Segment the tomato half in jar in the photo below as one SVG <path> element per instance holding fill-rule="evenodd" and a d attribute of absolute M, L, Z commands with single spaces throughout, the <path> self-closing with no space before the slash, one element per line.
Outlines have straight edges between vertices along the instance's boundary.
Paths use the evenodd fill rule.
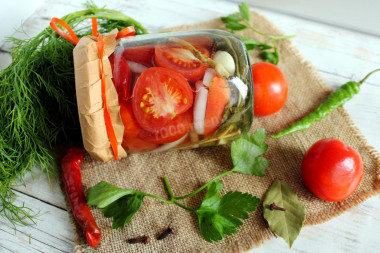
<path fill-rule="evenodd" d="M 138 136 L 143 140 L 152 143 L 163 144 L 173 142 L 180 139 L 188 133 L 190 129 L 191 125 L 193 121 L 193 116 L 192 109 L 191 109 L 177 116 L 171 120 L 164 126 L 155 132 L 151 132 L 144 130 L 140 131 Z"/>
<path fill-rule="evenodd" d="M 136 82 L 133 92 L 132 101 L 133 113 L 139 125 L 146 130 L 151 132 L 155 132 L 163 127 L 171 120 L 180 114 L 187 111 L 193 105 L 193 92 L 187 80 L 180 74 L 172 70 L 160 67 L 152 67 L 143 72 Z"/>
<path fill-rule="evenodd" d="M 129 47 L 124 48 L 122 55 L 126 58 L 126 60 L 138 63 L 143 65 L 147 67 L 149 67 L 153 66 L 154 60 L 155 47 L 152 45 L 145 45 L 141 46 Z"/>
<path fill-rule="evenodd" d="M 197 58 L 194 55 L 190 50 L 182 47 L 179 47 L 162 44 L 155 47 L 155 61 L 157 66 L 164 67 L 175 71 L 183 75 L 187 79 L 191 82 L 196 81 L 203 78 L 205 72 L 208 66 Z M 210 52 L 206 48 L 199 47 L 198 50 L 204 55 L 208 57 L 210 56 Z"/>

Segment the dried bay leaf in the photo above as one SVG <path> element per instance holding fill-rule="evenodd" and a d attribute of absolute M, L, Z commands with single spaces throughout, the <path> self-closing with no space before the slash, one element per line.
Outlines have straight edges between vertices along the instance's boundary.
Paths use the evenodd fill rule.
<path fill-rule="evenodd" d="M 267 221 L 271 230 L 286 241 L 290 248 L 298 236 L 303 226 L 306 216 L 306 210 L 302 203 L 298 199 L 296 194 L 291 188 L 288 184 L 283 181 L 275 180 L 270 187 L 267 192 L 263 202 L 263 213 L 264 217 Z M 274 202 L 276 206 L 281 207 L 285 209 L 285 211 L 277 210 L 271 210 L 270 205 Z"/>

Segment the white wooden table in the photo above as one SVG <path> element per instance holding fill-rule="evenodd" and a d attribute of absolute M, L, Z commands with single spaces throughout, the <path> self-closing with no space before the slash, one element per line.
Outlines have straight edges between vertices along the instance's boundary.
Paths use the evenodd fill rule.
<path fill-rule="evenodd" d="M 287 34 L 292 34 L 296 36 L 293 41 L 305 58 L 313 63 L 330 86 L 334 88 L 350 80 L 358 81 L 370 71 L 380 67 L 380 38 L 372 35 L 311 21 L 306 18 L 301 18 L 259 8 L 254 9 L 268 18 Z M 73 231 L 67 214 L 63 196 L 57 182 L 48 183 L 44 174 L 33 178 L 29 176 L 25 179 L 26 187 L 15 187 L 14 191 L 18 194 L 17 203 L 23 202 L 37 212 L 41 212 L 37 225 L 13 228 L 7 221 L 0 219 L 0 252 L 72 252 L 74 243 L 73 238 Z M 291 251 L 298 252 L 380 252 L 380 196 L 369 199 L 359 206 L 326 223 L 314 226 L 307 226 L 302 230 Z M 123 1 L 107 1 L 107 7 L 120 10 L 139 21 L 152 33 L 168 27 L 199 22 L 237 12 L 237 3 L 232 1 L 198 0 L 187 1 L 175 0 L 158 1 L 148 0 L 135 0 Z M 11 12 L 4 8 L 5 0 L 0 0 L 0 17 L 7 25 L 17 28 L 23 23 L 25 29 L 30 35 L 34 35 L 47 26 L 51 17 L 60 17 L 70 12 L 82 9 L 81 1 L 71 0 L 62 1 L 56 0 L 37 1 L 32 3 L 28 1 L 14 1 L 6 4 L 16 6 L 17 12 Z M 359 94 L 345 106 L 362 132 L 376 149 L 380 150 L 380 79 L 380 73 L 369 79 L 363 86 Z M 273 238 L 251 252 L 286 252 L 290 251 L 282 238 Z M 0 69 L 10 63 L 10 56 L 6 53 L 8 45 L 0 45 Z M 12 36 L 12 30 L 2 31 L 3 36 Z M 99 1 L 94 1 L 101 6 L 105 5 Z M 23 16 L 16 15 L 23 12 Z"/>

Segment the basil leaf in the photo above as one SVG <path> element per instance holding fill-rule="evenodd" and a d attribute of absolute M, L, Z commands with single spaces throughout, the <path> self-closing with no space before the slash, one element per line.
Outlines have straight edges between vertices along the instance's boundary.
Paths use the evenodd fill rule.
<path fill-rule="evenodd" d="M 248 212 L 255 210 L 260 201 L 260 199 L 249 194 L 235 191 L 233 192 L 229 192 L 222 197 L 218 193 L 222 188 L 222 184 L 220 180 L 212 183 L 208 186 L 208 190 L 200 208 L 196 212 L 198 219 L 201 233 L 205 240 L 209 242 L 218 241 L 224 238 L 224 237 L 233 233 L 237 233 L 237 228 L 244 223 L 239 219 L 246 219 L 249 217 Z"/>
<path fill-rule="evenodd" d="M 269 163 L 267 159 L 263 157 L 258 157 L 267 151 L 268 145 L 263 142 L 266 140 L 265 129 L 258 129 L 254 134 L 248 135 L 248 134 L 243 136 L 239 139 L 231 144 L 231 156 L 234 166 L 233 171 L 239 173 L 260 176 L 264 176 Z"/>
<path fill-rule="evenodd" d="M 263 203 L 264 208 L 263 213 L 264 217 L 268 222 L 270 229 L 285 240 L 291 249 L 293 243 L 298 236 L 303 226 L 306 216 L 306 209 L 298 199 L 296 193 L 292 190 L 290 186 L 283 181 L 275 180 L 268 190 L 265 196 Z M 280 207 L 285 208 L 285 211 L 275 210 L 271 210 L 269 206 L 273 203 Z"/>
<path fill-rule="evenodd" d="M 239 10 L 240 14 L 245 20 L 250 21 L 250 15 L 249 6 L 244 2 L 242 2 L 239 6 Z"/>
<path fill-rule="evenodd" d="M 87 203 L 90 207 L 95 206 L 102 210 L 103 214 L 107 217 L 112 217 L 113 219 L 112 228 L 124 228 L 125 224 L 129 223 L 135 213 L 137 213 L 141 207 L 143 203 L 143 198 L 147 195 L 137 191 L 126 189 L 121 189 L 115 186 L 104 181 L 102 181 L 87 190 Z"/>

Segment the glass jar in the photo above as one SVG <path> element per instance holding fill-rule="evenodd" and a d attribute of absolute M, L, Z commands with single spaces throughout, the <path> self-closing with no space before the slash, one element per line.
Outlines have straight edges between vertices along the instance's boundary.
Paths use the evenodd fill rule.
<path fill-rule="evenodd" d="M 110 58 L 113 75 L 113 81 L 119 97 L 120 113 L 125 128 L 122 146 L 128 152 L 137 152 L 158 151 L 191 148 L 218 145 L 229 143 L 249 131 L 253 118 L 253 87 L 250 61 L 244 44 L 238 37 L 228 32 L 220 30 L 201 30 L 197 31 L 176 32 L 142 35 L 130 38 L 124 38 L 119 41 L 113 54 Z"/>

